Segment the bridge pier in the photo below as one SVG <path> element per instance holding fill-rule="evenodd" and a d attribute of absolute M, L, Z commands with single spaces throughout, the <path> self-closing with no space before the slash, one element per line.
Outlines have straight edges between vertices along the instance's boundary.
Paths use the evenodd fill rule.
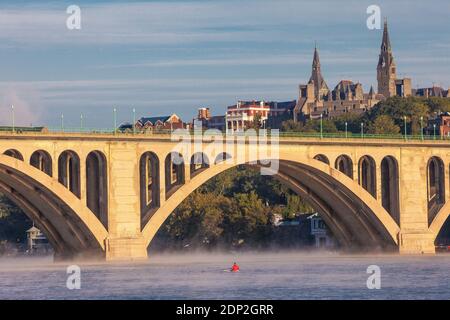
<path fill-rule="evenodd" d="M 109 238 L 105 240 L 106 257 L 105 257 L 107 261 L 123 261 L 130 260 L 128 261 L 137 260 L 144 260 L 148 258 L 147 251 L 147 247 L 145 241 L 143 237 L 133 238 Z"/>
<path fill-rule="evenodd" d="M 399 234 L 399 254 L 435 254 L 435 246 L 434 244 L 435 236 L 430 232 L 411 231 L 407 232 L 401 231 Z"/>

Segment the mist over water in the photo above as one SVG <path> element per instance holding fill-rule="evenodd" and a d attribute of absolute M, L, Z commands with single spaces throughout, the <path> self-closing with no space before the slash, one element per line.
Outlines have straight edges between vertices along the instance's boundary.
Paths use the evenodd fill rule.
<path fill-rule="evenodd" d="M 346 255 L 334 253 L 272 252 L 258 253 L 240 252 L 235 254 L 227 253 L 186 253 L 154 254 L 146 261 L 135 263 L 86 263 L 78 264 L 81 268 L 81 290 L 69 290 L 66 286 L 66 267 L 73 263 L 53 263 L 52 258 L 0 258 L 0 299 L 450 299 L 450 255 L 446 254 L 430 256 L 368 255 Z M 366 281 L 369 276 L 366 272 L 368 265 L 378 265 L 381 269 L 381 290 L 367 290 Z M 235 273 L 224 272 L 235 261 L 241 266 L 241 272 Z"/>

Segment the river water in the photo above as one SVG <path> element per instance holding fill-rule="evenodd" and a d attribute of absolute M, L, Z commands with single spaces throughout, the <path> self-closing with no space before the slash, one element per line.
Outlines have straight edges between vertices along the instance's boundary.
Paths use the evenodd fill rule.
<path fill-rule="evenodd" d="M 0 258 L 0 299 L 450 299 L 450 254 L 430 256 L 366 255 L 345 255 L 333 253 L 317 253 L 313 254 L 294 252 L 268 252 L 263 253 L 213 254 L 178 254 L 154 255 L 147 261 L 133 264 L 127 263 L 87 263 L 79 264 L 81 272 L 81 288 L 77 290 L 70 290 L 66 287 L 68 263 L 53 263 L 51 258 Z M 381 289 L 368 290 L 366 282 L 369 276 L 366 269 L 370 265 L 380 266 L 381 276 Z M 236 260 L 242 269 L 240 273 L 223 272 Z"/>

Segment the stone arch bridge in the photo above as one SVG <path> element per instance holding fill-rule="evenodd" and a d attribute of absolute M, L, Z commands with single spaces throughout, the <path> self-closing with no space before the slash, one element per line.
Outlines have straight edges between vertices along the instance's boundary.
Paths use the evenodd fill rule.
<path fill-rule="evenodd" d="M 146 258 L 148 246 L 160 227 L 177 206 L 193 191 L 214 176 L 237 165 L 250 163 L 265 168 L 266 164 L 256 160 L 279 160 L 274 177 L 308 200 L 321 215 L 342 246 L 392 250 L 412 254 L 435 252 L 434 242 L 450 212 L 450 144 L 443 141 L 421 141 L 350 139 L 280 138 L 277 155 L 259 155 L 258 146 L 242 140 L 235 143 L 225 142 L 221 152 L 203 152 L 212 144 L 204 141 L 199 151 L 189 150 L 189 158 L 177 149 L 178 141 L 171 141 L 170 136 L 70 134 L 0 134 L 0 190 L 20 207 L 47 236 L 54 248 L 56 258 L 101 257 L 108 260 Z M 195 149 L 193 138 L 186 147 Z"/>

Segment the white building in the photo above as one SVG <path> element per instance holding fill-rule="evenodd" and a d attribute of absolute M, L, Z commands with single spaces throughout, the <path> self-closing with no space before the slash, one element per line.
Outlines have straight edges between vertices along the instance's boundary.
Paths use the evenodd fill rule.
<path fill-rule="evenodd" d="M 311 233 L 311 235 L 313 235 L 315 239 L 315 246 L 318 248 L 330 248 L 335 246 L 334 241 L 330 236 L 329 231 L 325 223 L 321 218 L 318 213 L 315 213 L 310 216 L 306 219 L 310 219 Z"/>
<path fill-rule="evenodd" d="M 260 114 L 261 123 L 264 127 L 264 124 L 267 120 L 271 108 L 269 104 L 263 101 L 238 101 L 236 105 L 230 106 L 227 109 L 226 117 L 225 121 L 226 127 L 226 131 L 231 133 L 236 132 L 241 132 L 245 130 L 251 126 L 254 120 L 256 115 Z"/>
<path fill-rule="evenodd" d="M 37 228 L 33 225 L 31 228 L 26 231 L 27 235 L 28 248 L 29 252 L 37 252 L 41 253 L 43 252 L 47 252 L 52 249 L 51 248 L 49 244 L 48 240 L 44 234 Z"/>

